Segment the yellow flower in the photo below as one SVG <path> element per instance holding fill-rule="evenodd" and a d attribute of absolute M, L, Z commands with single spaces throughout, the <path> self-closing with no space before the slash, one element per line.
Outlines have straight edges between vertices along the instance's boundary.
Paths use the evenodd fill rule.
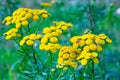
<path fill-rule="evenodd" d="M 42 14 L 43 19 L 44 18 L 47 18 L 48 16 L 48 14 Z"/>
<path fill-rule="evenodd" d="M 21 21 L 24 21 L 28 19 L 25 17 L 20 18 Z M 18 21 L 19 23 L 19 18 Z M 16 22 L 17 22 L 17 21 L 16 20 Z"/>
<path fill-rule="evenodd" d="M 76 54 L 72 52 L 71 54 L 70 52 L 70 57 L 72 58 L 76 58 L 77 55 Z"/>
<path fill-rule="evenodd" d="M 75 36 L 69 39 L 71 40 L 68 40 L 72 43 L 77 43 L 75 42 L 79 39 L 80 41 L 80 36 Z"/>
<path fill-rule="evenodd" d="M 2 22 L 3 23 L 7 22 L 5 21 L 9 21 L 13 18 L 11 16 L 7 16 Z"/>
<path fill-rule="evenodd" d="M 22 21 L 22 25 L 24 26 L 28 26 L 28 21 Z"/>
<path fill-rule="evenodd" d="M 51 35 L 54 36 L 58 36 L 58 33 L 56 32 L 52 32 Z"/>
<path fill-rule="evenodd" d="M 19 29 L 13 28 L 11 29 L 5 33 L 3 34 L 5 35 L 7 40 L 8 40 L 14 37 L 21 37 L 19 35 L 21 34 L 17 34 L 18 30 Z"/>
<path fill-rule="evenodd" d="M 27 18 L 31 18 L 32 16 L 32 14 L 30 13 L 28 13 L 24 16 Z"/>
<path fill-rule="evenodd" d="M 96 50 L 97 47 L 96 44 L 92 44 L 89 46 L 90 50 Z"/>
<path fill-rule="evenodd" d="M 39 48 L 40 50 L 44 50 L 46 45 L 44 44 L 40 44 Z"/>
<path fill-rule="evenodd" d="M 57 43 L 56 42 L 55 47 L 58 49 L 62 48 L 61 47 L 61 45 Z"/>
<path fill-rule="evenodd" d="M 76 68 L 78 66 L 77 62 L 71 62 L 70 65 L 74 68 Z"/>
<path fill-rule="evenodd" d="M 33 20 L 38 20 L 39 18 L 39 16 L 38 15 L 34 15 L 33 18 Z"/>
<path fill-rule="evenodd" d="M 41 39 L 41 43 L 47 44 L 46 43 L 48 42 L 48 38 L 44 37 Z"/>
<path fill-rule="evenodd" d="M 9 22 L 8 20 L 6 23 L 7 26 L 11 24 L 10 20 Z"/>
<path fill-rule="evenodd" d="M 50 29 L 50 30 L 54 31 L 52 30 L 56 30 L 56 27 L 55 26 L 51 26 Z"/>
<path fill-rule="evenodd" d="M 41 4 L 39 5 L 46 7 L 50 7 L 51 5 L 51 3 L 49 2 L 41 2 Z"/>
<path fill-rule="evenodd" d="M 93 52 L 90 54 L 94 57 L 98 57 L 98 53 L 97 52 Z"/>
<path fill-rule="evenodd" d="M 13 36 L 9 35 L 7 37 L 6 35 L 6 40 L 12 39 L 10 38 Z"/>
<path fill-rule="evenodd" d="M 73 45 L 74 48 L 78 48 L 79 44 L 75 43 Z"/>
<path fill-rule="evenodd" d="M 43 33 L 46 34 L 46 33 L 50 33 L 52 31 L 47 27 L 43 29 Z"/>
<path fill-rule="evenodd" d="M 21 40 L 20 42 L 20 46 L 23 46 L 25 44 L 25 40 Z"/>
<path fill-rule="evenodd" d="M 61 29 L 63 30 L 67 30 L 67 26 L 62 26 Z"/>
<path fill-rule="evenodd" d="M 89 34 L 86 36 L 90 39 L 94 39 L 95 35 L 93 34 Z"/>
<path fill-rule="evenodd" d="M 96 44 L 104 45 L 105 43 L 105 41 L 100 39 L 101 38 L 96 38 L 95 40 Z"/>
<path fill-rule="evenodd" d="M 87 34 L 80 37 L 83 39 L 87 39 L 88 35 L 87 37 Z"/>
<path fill-rule="evenodd" d="M 74 26 L 70 23 L 67 23 L 66 25 L 68 28 Z"/>
<path fill-rule="evenodd" d="M 112 43 L 112 40 L 108 38 L 107 37 L 106 42 L 111 43 Z"/>
<path fill-rule="evenodd" d="M 27 13 L 24 11 L 23 11 L 21 12 L 21 16 L 23 16 Z"/>
<path fill-rule="evenodd" d="M 12 33 L 11 36 L 14 37 L 18 35 L 16 33 Z"/>
<path fill-rule="evenodd" d="M 26 36 L 22 39 L 25 40 L 29 39 L 29 36 Z"/>
<path fill-rule="evenodd" d="M 54 53 L 58 50 L 54 47 L 52 47 L 51 46 L 50 51 L 52 51 L 52 53 Z"/>
<path fill-rule="evenodd" d="M 68 59 L 67 57 L 65 60 L 64 58 L 64 63 L 63 64 L 67 65 L 71 65 L 72 61 L 73 62 L 70 58 Z"/>
<path fill-rule="evenodd" d="M 63 58 L 58 58 L 58 63 L 60 63 L 58 64 L 63 63 Z"/>
<path fill-rule="evenodd" d="M 91 57 L 91 53 L 86 53 L 85 59 L 90 59 Z"/>
<path fill-rule="evenodd" d="M 35 42 L 31 40 L 27 40 L 26 43 L 28 45 L 32 46 L 34 43 Z"/>
<path fill-rule="evenodd" d="M 101 46 L 97 46 L 97 51 L 102 51 L 102 47 Z"/>
<path fill-rule="evenodd" d="M 41 34 L 36 34 L 38 35 L 34 38 L 37 40 L 43 37 L 42 36 Z"/>
<path fill-rule="evenodd" d="M 62 34 L 62 30 L 58 29 L 56 29 L 56 31 L 60 36 Z"/>
<path fill-rule="evenodd" d="M 84 46 L 85 45 L 85 41 L 84 40 L 80 40 L 79 45 L 80 46 Z"/>
<path fill-rule="evenodd" d="M 88 51 L 90 50 L 89 46 L 85 46 L 83 49 L 83 50 Z"/>
<path fill-rule="evenodd" d="M 50 48 L 50 46 L 48 45 L 47 46 L 46 44 L 45 49 L 47 52 Z"/>
<path fill-rule="evenodd" d="M 102 33 L 102 34 L 97 35 L 102 39 L 105 39 L 107 36 L 106 35 Z"/>
<path fill-rule="evenodd" d="M 30 34 L 29 37 L 30 40 L 36 40 L 36 34 L 32 33 L 34 34 Z"/>
<path fill-rule="evenodd" d="M 16 27 L 18 30 L 21 26 L 21 23 L 19 22 L 16 23 Z"/>
<path fill-rule="evenodd" d="M 51 38 L 53 36 L 49 33 L 46 33 L 44 36 L 44 37 Z"/>
<path fill-rule="evenodd" d="M 64 53 L 63 55 L 63 59 L 65 59 L 69 58 L 70 55 L 68 53 Z"/>
<path fill-rule="evenodd" d="M 87 60 L 85 59 L 81 59 L 83 60 L 80 60 L 81 65 L 85 66 L 87 64 Z"/>
<path fill-rule="evenodd" d="M 45 18 L 47 18 L 49 15 L 49 13 L 45 10 L 34 9 L 24 8 L 18 8 L 20 9 L 15 10 L 12 15 L 5 18 L 2 23 L 5 23 L 7 25 L 14 24 L 15 22 L 16 28 L 19 28 L 20 26 L 20 24 L 16 24 L 16 23 L 21 22 L 22 27 L 23 26 L 26 26 L 30 23 L 28 22 L 31 17 L 33 21 L 34 20 L 40 19 L 39 18 L 40 14 L 41 15 Z"/>
<path fill-rule="evenodd" d="M 93 59 L 94 63 L 98 64 L 99 62 L 100 61 L 96 58 Z"/>
<path fill-rule="evenodd" d="M 14 28 L 10 30 L 13 32 L 18 32 L 18 29 Z"/>
<path fill-rule="evenodd" d="M 101 40 L 101 45 L 104 45 L 105 43 L 105 41 L 103 40 Z"/>
<path fill-rule="evenodd" d="M 51 37 L 50 40 L 50 42 L 54 43 L 58 42 L 58 38 L 54 37 Z"/>
<path fill-rule="evenodd" d="M 88 45 L 92 43 L 92 40 L 90 39 L 88 39 L 84 42 Z"/>

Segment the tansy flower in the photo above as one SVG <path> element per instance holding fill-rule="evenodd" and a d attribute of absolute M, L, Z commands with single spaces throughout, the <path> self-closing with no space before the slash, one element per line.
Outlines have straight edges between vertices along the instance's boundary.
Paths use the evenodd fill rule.
<path fill-rule="evenodd" d="M 77 61 L 81 63 L 81 65 L 85 66 L 86 64 L 87 66 L 88 61 L 91 60 L 95 63 L 97 64 L 99 62 L 98 58 L 99 54 L 97 53 L 102 51 L 102 45 L 104 45 L 107 41 L 107 43 L 111 43 L 112 41 L 109 37 L 102 33 L 103 34 L 99 34 L 97 35 L 90 33 L 92 32 L 87 32 L 87 33 L 81 36 L 74 36 L 70 39 L 70 43 L 71 42 L 74 49 L 77 49 L 75 50 L 81 49 L 80 52 L 78 52 L 75 58 Z M 64 54 L 59 54 L 62 55 Z"/>
<path fill-rule="evenodd" d="M 75 59 L 77 55 L 76 50 L 71 46 L 64 46 L 60 49 L 58 57 L 58 65 L 61 65 L 62 67 L 56 67 L 59 68 L 64 68 L 65 66 L 68 67 L 66 66 L 70 66 L 74 68 L 75 68 L 79 65 L 78 64 L 75 60 Z"/>
<path fill-rule="evenodd" d="M 17 29 L 23 26 L 28 26 L 29 22 L 29 19 L 36 20 L 37 20 L 41 17 L 42 18 L 47 18 L 50 14 L 45 10 L 34 9 L 24 8 L 20 8 L 16 10 L 15 10 L 12 15 L 5 18 L 2 23 L 5 23 L 7 26 L 11 24 L 15 24 Z"/>
<path fill-rule="evenodd" d="M 41 2 L 40 5 L 46 7 L 50 7 L 51 5 L 51 3 L 49 2 Z"/>
<path fill-rule="evenodd" d="M 80 60 L 81 65 L 85 66 L 87 64 L 87 60 L 85 59 L 81 59 L 83 60 Z"/>
<path fill-rule="evenodd" d="M 96 44 L 90 44 L 89 47 L 90 50 L 96 50 L 97 47 Z"/>
<path fill-rule="evenodd" d="M 3 34 L 5 35 L 5 36 L 7 40 L 8 40 L 15 37 L 20 37 L 20 34 L 18 34 L 18 29 L 14 28 L 11 29 Z"/>
<path fill-rule="evenodd" d="M 63 25 L 64 27 L 65 25 L 66 29 L 67 29 L 71 27 L 72 25 L 69 23 L 63 22 L 65 21 L 62 21 L 58 22 L 54 22 L 54 25 L 53 25 L 49 27 L 45 27 L 43 30 L 44 35 L 41 40 L 41 44 L 44 44 L 45 44 L 45 48 L 41 48 L 41 45 L 40 46 L 40 50 L 52 51 L 50 52 L 54 53 L 61 48 L 61 46 L 58 42 L 59 40 L 58 35 L 59 37 L 62 33 L 63 29 L 61 29 Z M 46 15 L 45 13 L 44 15 Z"/>
<path fill-rule="evenodd" d="M 28 45 L 32 46 L 34 43 L 35 42 L 31 40 L 27 40 L 26 43 Z"/>
<path fill-rule="evenodd" d="M 35 40 L 40 40 L 42 36 L 41 34 L 31 34 L 27 36 L 24 36 L 22 40 L 21 40 L 19 44 L 21 45 L 19 46 L 23 46 L 26 42 L 26 45 L 31 46 L 33 45 Z"/>

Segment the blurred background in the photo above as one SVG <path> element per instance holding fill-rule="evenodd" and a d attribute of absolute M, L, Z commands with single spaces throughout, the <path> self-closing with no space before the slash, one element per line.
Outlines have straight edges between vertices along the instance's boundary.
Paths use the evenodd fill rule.
<path fill-rule="evenodd" d="M 91 25 L 95 26 L 95 28 L 94 33 L 98 34 L 100 33 L 104 33 L 106 34 L 112 39 L 113 43 L 107 46 L 101 54 L 102 55 L 99 65 L 101 67 L 96 70 L 99 71 L 99 76 L 100 74 L 101 78 L 97 80 L 120 80 L 120 4 L 120 0 L 23 0 L 0 0 L 0 80 L 18 80 L 17 75 L 17 67 L 14 67 L 16 64 L 19 57 L 17 53 L 16 47 L 17 47 L 15 43 L 12 41 L 7 41 L 3 35 L 4 32 L 8 30 L 7 29 L 6 26 L 2 24 L 2 20 L 7 16 L 11 15 L 13 11 L 21 7 L 25 7 L 39 9 L 46 9 L 52 15 L 46 20 L 46 24 L 42 24 L 41 30 L 42 29 L 47 26 L 49 26 L 51 25 L 53 21 L 64 21 L 72 23 L 73 25 L 72 30 L 67 33 L 62 37 L 69 36 L 66 38 L 70 38 L 69 35 L 73 36 L 76 35 L 82 35 L 86 29 L 91 29 Z M 41 5 L 42 2 L 49 2 L 52 4 L 48 5 Z"/>

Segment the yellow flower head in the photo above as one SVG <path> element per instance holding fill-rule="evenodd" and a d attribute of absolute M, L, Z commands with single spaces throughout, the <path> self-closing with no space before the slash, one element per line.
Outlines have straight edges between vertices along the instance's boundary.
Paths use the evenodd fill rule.
<path fill-rule="evenodd" d="M 64 46 L 60 49 L 58 57 L 58 63 L 59 65 L 63 65 L 64 63 L 64 66 L 70 66 L 74 68 L 76 68 L 78 66 L 77 62 L 74 61 L 77 55 L 76 50 L 75 52 L 76 49 L 71 46 Z M 72 60 L 73 60 L 73 61 L 72 62 Z"/>
<path fill-rule="evenodd" d="M 42 36 L 41 34 L 31 34 L 27 36 L 24 36 L 22 40 L 21 40 L 19 44 L 21 45 L 19 46 L 23 46 L 26 42 L 27 45 L 32 46 L 33 45 L 35 40 L 39 40 Z"/>
<path fill-rule="evenodd" d="M 7 40 L 8 40 L 15 37 L 21 37 L 19 35 L 21 34 L 18 34 L 18 29 L 14 28 L 13 28 L 11 29 L 5 33 L 3 34 L 5 35 Z"/>
<path fill-rule="evenodd" d="M 26 43 L 28 45 L 32 46 L 34 43 L 35 42 L 31 40 L 27 40 Z"/>
<path fill-rule="evenodd" d="M 81 63 L 81 65 L 85 66 L 86 64 L 87 66 L 88 61 L 91 60 L 95 63 L 97 64 L 99 62 L 98 57 L 99 56 L 98 53 L 99 52 L 103 51 L 102 50 L 102 45 L 105 45 L 106 42 L 109 43 L 113 42 L 112 41 L 109 37 L 102 33 L 102 34 L 97 35 L 93 34 L 90 32 L 86 32 L 84 35 L 80 36 L 73 36 L 70 40 L 71 44 L 72 42 L 73 48 L 75 48 L 77 51 L 80 47 L 81 50 L 77 53 L 76 57 L 74 57 L 75 59 Z M 61 55 L 63 55 L 63 53 L 59 55 L 62 57 Z"/>
<path fill-rule="evenodd" d="M 15 24 L 17 29 L 18 29 L 23 26 L 28 26 L 29 24 L 29 19 L 36 20 L 37 20 L 41 17 L 40 16 L 43 18 L 46 18 L 50 15 L 47 11 L 43 9 L 44 10 L 36 9 L 24 8 L 20 8 L 16 10 L 15 10 L 11 16 L 7 16 L 2 22 L 3 23 L 7 25 L 7 26 L 13 24 Z"/>
<path fill-rule="evenodd" d="M 51 3 L 49 2 L 41 2 L 40 5 L 46 7 L 50 7 L 51 5 Z"/>

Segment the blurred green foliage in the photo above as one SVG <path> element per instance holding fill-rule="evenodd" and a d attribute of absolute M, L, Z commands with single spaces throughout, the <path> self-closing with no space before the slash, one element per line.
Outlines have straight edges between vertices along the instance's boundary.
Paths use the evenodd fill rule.
<path fill-rule="evenodd" d="M 96 34 L 100 33 L 104 33 L 108 35 L 113 41 L 112 45 L 108 45 L 108 46 L 101 54 L 100 61 L 99 65 L 95 65 L 95 69 L 96 73 L 100 76 L 95 76 L 99 78 L 98 80 L 119 80 L 120 78 L 120 41 L 120 37 L 119 39 L 120 33 L 119 34 L 120 28 L 120 22 L 119 24 L 120 19 L 120 15 L 116 12 L 119 7 L 114 4 L 116 3 L 104 1 L 101 3 L 100 1 L 96 0 L 91 0 L 91 2 L 88 1 L 90 0 L 80 0 L 82 1 L 76 0 L 70 0 L 59 1 L 59 0 L 50 7 L 43 7 L 38 4 L 38 3 L 31 0 L 31 2 L 34 2 L 34 6 L 31 7 L 36 8 L 43 8 L 48 10 L 48 11 L 51 15 L 48 19 L 43 22 L 47 24 L 41 24 L 40 31 L 45 27 L 49 26 L 51 25 L 53 21 L 64 21 L 72 23 L 73 25 L 72 29 L 67 32 L 69 33 L 65 33 L 62 37 L 63 42 L 66 43 L 68 39 L 72 36 L 77 35 L 81 35 L 85 30 L 86 29 L 91 29 L 91 25 L 95 27 L 94 31 Z M 18 52 L 17 51 L 18 46 L 14 44 L 14 42 L 13 41 L 7 42 L 2 34 L 8 29 L 1 23 L 6 16 L 11 15 L 13 11 L 17 9 L 19 7 L 26 7 L 25 5 L 30 3 L 27 2 L 23 4 L 23 2 L 19 0 L 14 1 L 12 0 L 6 0 L 4 1 L 0 0 L 0 48 L 0 80 L 26 80 L 30 79 L 27 77 L 31 77 L 31 79 L 36 80 L 44 80 L 41 78 L 49 74 L 46 73 L 48 72 L 50 68 L 43 70 L 45 72 L 39 73 L 43 75 L 34 74 L 36 73 L 34 69 L 31 71 L 31 68 L 36 67 L 33 65 L 34 66 L 29 65 L 32 63 L 28 60 L 30 59 L 24 55 L 26 54 L 22 54 Z M 74 74 L 70 71 L 64 71 L 63 73 L 64 77 L 61 78 L 61 80 L 73 80 L 72 78 Z M 84 69 L 80 67 L 81 68 L 76 69 L 76 76 L 81 80 L 83 79 L 83 75 L 79 76 L 82 72 L 80 72 Z M 46 52 L 42 51 L 36 50 L 37 51 L 45 54 L 39 54 L 43 60 L 44 62 L 49 55 Z M 59 74 L 60 70 L 57 70 L 55 74 L 54 73 L 50 73 L 50 74 L 54 74 L 55 76 L 59 76 L 56 74 Z M 36 24 L 33 26 L 37 26 L 38 21 L 36 21 L 32 23 Z M 46 77 L 44 77 L 48 80 L 50 76 Z M 39 66 L 39 70 L 40 69 L 44 66 Z M 43 63 L 38 61 L 39 65 Z M 64 75 L 68 73 L 72 75 Z M 56 58 L 52 59 L 56 61 Z M 56 66 L 52 66 L 50 67 L 54 67 Z M 36 77 L 36 79 L 33 78 Z M 55 64 L 57 63 L 52 63 Z"/>

